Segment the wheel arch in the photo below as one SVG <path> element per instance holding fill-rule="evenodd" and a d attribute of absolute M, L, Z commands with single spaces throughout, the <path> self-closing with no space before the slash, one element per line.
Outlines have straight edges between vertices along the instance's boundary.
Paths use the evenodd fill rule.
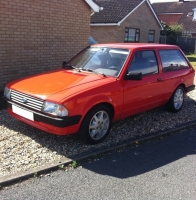
<path fill-rule="evenodd" d="M 108 135 L 111 128 L 112 119 L 114 115 L 114 109 L 112 105 L 110 103 L 106 102 L 101 102 L 91 107 L 82 118 L 78 134 L 79 134 L 79 137 L 87 144 L 96 144 L 104 140 L 107 136 Z M 109 122 L 107 130 L 102 137 L 97 139 L 91 137 L 95 137 L 90 134 L 91 133 L 87 133 L 91 130 L 86 131 L 87 124 L 87 122 L 89 127 L 89 122 L 88 120 L 91 119 L 90 121 L 92 120 L 91 117 L 97 112 L 100 110 L 101 110 L 101 105 L 103 109 L 104 107 L 108 114 L 110 119 Z M 99 133 L 100 129 L 100 128 L 96 127 L 98 128 L 93 128 L 94 130 L 99 129 L 97 130 Z M 100 124 L 104 123 L 103 122 L 98 125 L 104 126 Z M 109 112 L 110 110 L 111 112 L 111 113 Z M 106 109 L 107 107 L 107 111 Z"/>
<path fill-rule="evenodd" d="M 176 90 L 179 86 L 182 86 L 186 94 L 186 87 L 184 83 L 179 83 L 179 84 L 175 86 L 175 88 L 171 94 L 169 100 L 167 101 L 169 101 Z"/>
<path fill-rule="evenodd" d="M 182 83 L 178 85 L 175 89 L 170 98 L 166 104 L 168 109 L 173 112 L 177 112 L 181 110 L 183 106 L 184 102 L 184 95 L 186 91 L 186 87 L 184 83 Z M 183 97 L 182 101 L 180 100 L 177 101 L 181 101 L 180 104 L 181 104 L 179 108 L 175 107 L 174 98 L 175 92 L 176 92 L 178 88 L 182 88 L 184 90 L 183 93 Z"/>
<path fill-rule="evenodd" d="M 182 86 L 183 87 L 185 92 L 186 92 L 186 85 L 183 83 L 182 83 L 178 85 L 175 90 L 180 86 Z"/>
<path fill-rule="evenodd" d="M 113 119 L 115 111 L 113 105 L 111 103 L 105 102 L 100 102 L 94 105 L 88 109 L 86 111 L 82 119 L 83 120 L 86 115 L 93 109 L 96 107 L 103 105 L 108 107 L 110 110 L 112 115 L 112 119 Z"/>

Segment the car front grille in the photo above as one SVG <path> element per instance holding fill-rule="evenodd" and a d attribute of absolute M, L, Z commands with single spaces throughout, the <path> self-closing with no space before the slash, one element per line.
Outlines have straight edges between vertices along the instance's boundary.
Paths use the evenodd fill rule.
<path fill-rule="evenodd" d="M 41 111 L 44 101 L 44 100 L 39 99 L 31 96 L 29 95 L 24 94 L 13 90 L 11 90 L 11 99 L 12 101 L 17 103 L 22 104 L 27 107 L 40 111 Z"/>

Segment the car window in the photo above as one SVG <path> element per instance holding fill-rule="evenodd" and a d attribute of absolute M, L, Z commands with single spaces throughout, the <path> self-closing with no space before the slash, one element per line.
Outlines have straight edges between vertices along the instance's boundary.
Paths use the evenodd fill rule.
<path fill-rule="evenodd" d="M 121 49 L 102 47 L 89 47 L 91 48 L 87 49 L 76 57 L 73 61 L 70 62 L 71 65 L 82 70 L 86 70 L 86 69 L 105 74 L 105 75 L 114 76 L 118 76 L 121 71 L 124 64 L 129 54 L 129 50 L 127 49 Z"/>
<path fill-rule="evenodd" d="M 179 50 L 159 50 L 159 54 L 161 59 L 163 70 L 163 72 L 167 72 L 181 69 L 188 68 L 189 66 L 186 60 L 182 54 Z"/>
<path fill-rule="evenodd" d="M 144 51 L 139 51 L 135 52 L 134 56 L 132 60 L 128 69 L 128 73 L 142 73 L 142 75 L 147 75 L 154 74 L 158 73 L 158 67 L 157 60 L 155 54 L 155 52 L 151 50 L 146 50 Z"/>

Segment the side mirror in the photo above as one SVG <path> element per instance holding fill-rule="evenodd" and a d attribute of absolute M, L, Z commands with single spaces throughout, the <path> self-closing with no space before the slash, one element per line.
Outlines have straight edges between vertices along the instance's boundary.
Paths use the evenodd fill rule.
<path fill-rule="evenodd" d="M 62 68 L 65 68 L 67 64 L 67 61 L 63 61 L 62 64 Z"/>
<path fill-rule="evenodd" d="M 126 80 L 142 80 L 142 73 L 141 72 L 139 73 L 130 73 L 126 74 L 125 79 Z"/>

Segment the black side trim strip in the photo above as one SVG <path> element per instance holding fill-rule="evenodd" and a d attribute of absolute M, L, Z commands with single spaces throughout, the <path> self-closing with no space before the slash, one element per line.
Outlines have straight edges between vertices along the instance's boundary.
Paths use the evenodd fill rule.
<path fill-rule="evenodd" d="M 58 118 L 48 116 L 44 114 L 39 113 L 29 110 L 30 111 L 34 113 L 34 120 L 40 122 L 41 122 L 52 125 L 56 127 L 58 127 L 62 128 L 74 125 L 79 123 L 80 119 L 81 119 L 81 115 L 79 115 L 68 117 L 69 116 L 65 117 L 61 117 L 63 118 L 58 117 Z M 12 108 L 12 104 L 11 102 L 5 100 L 6 102 L 6 108 Z M 13 104 L 14 104 L 23 109 L 28 110 L 28 109 L 22 107 L 14 103 Z"/>
<path fill-rule="evenodd" d="M 194 84 L 192 85 L 187 87 L 186 90 L 187 93 L 195 89 L 195 85 Z"/>
<path fill-rule="evenodd" d="M 57 127 L 62 127 L 60 128 L 71 126 L 79 123 L 79 122 L 81 118 L 81 116 L 80 115 L 69 117 L 58 118 L 54 118 L 44 115 L 40 115 L 35 113 L 34 116 L 34 120 L 37 121 L 46 123 Z"/>

